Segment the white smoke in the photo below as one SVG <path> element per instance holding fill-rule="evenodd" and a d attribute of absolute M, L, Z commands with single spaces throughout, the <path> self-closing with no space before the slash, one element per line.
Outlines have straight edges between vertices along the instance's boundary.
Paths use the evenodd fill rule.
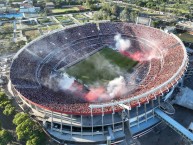
<path fill-rule="evenodd" d="M 107 92 L 111 98 L 115 98 L 117 96 L 124 95 L 122 94 L 126 93 L 126 83 L 123 76 L 121 76 L 119 77 L 114 79 L 109 82 L 107 86 Z"/>
<path fill-rule="evenodd" d="M 161 59 L 162 57 L 161 53 L 156 49 L 150 49 L 146 50 L 144 54 L 143 61 L 145 61 L 155 59 Z"/>
<path fill-rule="evenodd" d="M 70 88 L 73 83 L 75 79 L 73 77 L 69 77 L 67 74 L 59 75 L 55 73 L 53 74 L 52 74 L 48 77 L 50 78 L 44 78 L 43 85 L 55 91 L 62 90 L 66 90 Z"/>
<path fill-rule="evenodd" d="M 65 72 L 59 81 L 58 79 L 58 85 L 60 89 L 65 90 L 70 89 L 70 88 L 74 82 L 76 80 L 72 77 L 69 77 Z"/>
<path fill-rule="evenodd" d="M 158 45 L 159 44 L 154 41 L 145 43 L 147 42 L 143 41 L 145 42 L 138 42 L 144 44 L 141 46 L 139 46 L 141 48 L 136 49 L 135 51 L 131 50 L 131 41 L 128 39 L 123 39 L 121 36 L 121 34 L 118 34 L 114 36 L 114 41 L 116 42 L 115 47 L 116 47 L 115 49 L 120 51 L 123 52 L 127 51 L 128 57 L 129 57 L 134 60 L 141 61 L 150 61 L 152 59 L 162 59 L 163 57 L 163 55 L 167 54 L 167 50 L 165 49 L 162 50 L 162 53 L 157 47 Z M 137 45 L 133 47 L 138 47 Z M 138 49 L 139 49 L 141 50 L 139 51 Z"/>
<path fill-rule="evenodd" d="M 118 34 L 114 36 L 114 39 L 116 42 L 115 46 L 116 44 L 116 49 L 119 50 L 124 51 L 130 48 L 131 44 L 130 40 L 128 39 L 123 39 L 121 36 L 121 34 Z"/>
<path fill-rule="evenodd" d="M 41 79 L 44 81 L 42 81 L 42 85 L 47 87 L 55 91 L 59 90 L 58 89 L 55 85 L 53 85 L 52 81 L 54 80 L 52 79 L 56 77 L 56 74 L 52 74 L 49 76 L 47 76 Z"/>

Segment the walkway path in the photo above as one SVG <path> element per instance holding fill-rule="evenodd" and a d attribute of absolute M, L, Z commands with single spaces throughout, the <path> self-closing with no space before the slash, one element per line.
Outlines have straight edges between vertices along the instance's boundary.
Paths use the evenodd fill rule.
<path fill-rule="evenodd" d="M 61 28 L 65 27 L 59 22 L 61 21 L 59 21 L 54 17 L 56 16 L 51 16 L 51 18 L 57 22 L 60 26 Z"/>
<path fill-rule="evenodd" d="M 69 17 L 73 19 L 76 24 L 81 24 L 78 20 L 74 18 L 72 14 L 69 14 Z"/>

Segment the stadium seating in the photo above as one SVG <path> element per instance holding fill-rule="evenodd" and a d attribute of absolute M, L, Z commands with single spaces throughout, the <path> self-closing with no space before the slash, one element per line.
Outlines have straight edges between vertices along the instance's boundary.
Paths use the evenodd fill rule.
<path fill-rule="evenodd" d="M 50 35 L 47 35 L 34 41 L 28 45 L 15 57 L 11 67 L 10 76 L 12 83 L 17 91 L 19 92 L 24 99 L 33 104 L 53 111 L 71 114 L 78 114 L 87 115 L 92 113 L 95 114 L 102 114 L 102 108 L 96 108 L 91 110 L 89 106 L 91 103 L 84 99 L 83 95 L 79 95 L 82 97 L 77 97 L 77 95 L 67 91 L 62 91 L 54 85 L 50 84 L 48 81 L 53 72 L 63 67 L 68 67 L 73 64 L 95 52 L 101 49 L 101 47 L 107 45 L 115 48 L 114 36 L 119 33 L 125 38 L 129 38 L 131 42 L 130 52 L 134 53 L 137 51 L 142 51 L 149 49 L 155 49 L 163 57 L 159 58 L 155 58 L 141 62 L 136 68 L 135 74 L 132 79 L 136 79 L 137 85 L 135 87 L 127 96 L 117 98 L 113 101 L 122 101 L 139 95 L 154 89 L 170 79 L 178 70 L 182 64 L 185 55 L 183 46 L 180 43 L 176 38 L 157 29 L 141 25 L 126 23 L 118 23 L 108 22 L 106 23 L 99 23 L 99 28 L 98 30 L 97 25 L 92 23 L 61 30 Z M 161 91 L 163 92 L 172 87 L 184 72 L 186 66 L 184 64 L 183 68 L 177 76 L 175 80 L 172 80 L 162 88 L 152 94 L 149 94 L 144 98 L 130 102 L 125 102 L 125 104 L 134 107 L 144 103 L 149 99 L 153 99 L 155 95 L 160 95 Z M 104 113 L 109 113 L 113 111 L 111 107 L 104 107 L 103 109 Z M 115 112 L 122 110 L 120 106 L 116 105 L 114 106 Z M 93 104 L 101 104 L 100 102 Z M 138 80 L 136 77 L 137 74 Z"/>

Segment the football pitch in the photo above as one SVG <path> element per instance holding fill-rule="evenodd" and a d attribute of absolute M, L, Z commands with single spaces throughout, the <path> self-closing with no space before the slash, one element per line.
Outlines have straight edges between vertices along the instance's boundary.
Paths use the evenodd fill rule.
<path fill-rule="evenodd" d="M 134 61 L 112 49 L 106 47 L 90 56 L 76 64 L 70 67 L 66 70 L 66 73 L 74 77 L 80 81 L 82 83 L 87 85 L 98 84 L 100 85 L 101 83 L 104 84 L 104 83 L 114 79 L 114 78 L 118 77 L 123 74 L 131 71 L 131 69 L 139 62 Z"/>

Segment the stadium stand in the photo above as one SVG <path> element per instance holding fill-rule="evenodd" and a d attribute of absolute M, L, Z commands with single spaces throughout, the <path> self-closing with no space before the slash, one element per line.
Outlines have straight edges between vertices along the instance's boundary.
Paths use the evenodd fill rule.
<path fill-rule="evenodd" d="M 46 81 L 50 78 L 52 72 L 64 67 L 69 67 L 73 64 L 85 58 L 101 49 L 101 47 L 106 45 L 108 46 L 115 47 L 114 36 L 119 33 L 125 38 L 131 39 L 131 52 L 139 51 L 143 52 L 143 50 L 150 49 L 156 49 L 162 57 L 160 58 L 154 58 L 140 63 L 140 67 L 136 69 L 140 81 L 138 83 L 132 91 L 127 96 L 116 98 L 113 102 L 120 102 L 125 100 L 124 104 L 134 107 L 142 104 L 154 98 L 155 94 L 158 96 L 173 86 L 181 76 L 185 70 L 186 64 L 184 49 L 177 39 L 170 34 L 167 34 L 159 30 L 146 26 L 127 23 L 116 23 L 109 22 L 105 23 L 99 23 L 99 30 L 96 24 L 92 23 L 61 30 L 53 33 L 53 34 L 44 36 L 34 41 L 22 49 L 14 59 L 11 68 L 10 76 L 11 81 L 15 88 L 20 94 L 21 97 L 29 102 L 41 108 L 44 108 L 52 111 L 69 114 L 102 114 L 102 108 L 94 108 L 92 109 L 89 107 L 91 103 L 87 101 L 82 97 L 78 97 L 70 92 L 65 92 L 54 88 L 54 86 L 49 86 Z M 107 106 L 103 108 L 103 113 L 112 113 L 113 111 L 118 112 L 123 109 L 118 105 L 114 105 L 113 110 L 111 106 Z M 141 98 L 134 100 L 129 103 L 128 99 L 134 97 L 155 89 L 154 91 Z M 104 104 L 109 102 L 103 102 L 93 103 L 95 104 Z M 175 78 L 168 82 L 173 76 Z M 164 82 L 167 82 L 163 87 L 162 85 Z"/>

